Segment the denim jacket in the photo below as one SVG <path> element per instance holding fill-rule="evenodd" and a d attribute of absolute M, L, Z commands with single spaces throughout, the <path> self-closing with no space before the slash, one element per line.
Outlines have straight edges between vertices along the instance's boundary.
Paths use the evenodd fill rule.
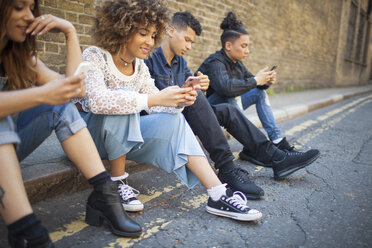
<path fill-rule="evenodd" d="M 175 56 L 171 62 L 170 66 L 166 60 L 166 59 L 161 47 L 159 47 L 149 58 L 145 60 L 145 62 L 149 69 L 151 76 L 155 81 L 155 86 L 161 90 L 169 86 L 177 85 L 181 88 L 187 78 L 192 75 L 189 69 L 185 60 L 182 56 Z"/>
<path fill-rule="evenodd" d="M 204 74 L 208 75 L 210 81 L 210 85 L 207 91 L 207 97 L 215 93 L 221 96 L 229 98 L 239 96 L 252 89 L 257 87 L 256 81 L 253 74 L 249 72 L 242 62 L 239 61 L 235 63 L 227 56 L 225 52 L 221 49 L 208 57 L 201 65 L 198 70 Z"/>

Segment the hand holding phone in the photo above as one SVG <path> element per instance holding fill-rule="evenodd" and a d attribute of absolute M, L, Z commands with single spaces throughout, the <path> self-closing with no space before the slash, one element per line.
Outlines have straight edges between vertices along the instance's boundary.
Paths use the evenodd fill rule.
<path fill-rule="evenodd" d="M 275 65 L 274 65 L 271 69 L 270 71 L 273 71 L 279 66 Z M 273 82 L 269 81 L 266 83 L 266 86 L 269 86 L 273 84 Z"/>
<path fill-rule="evenodd" d="M 86 76 L 86 74 L 91 67 L 92 66 L 90 62 L 86 61 L 84 61 L 80 63 L 74 74 L 74 76 L 81 74 L 79 73 L 84 73 Z"/>
<path fill-rule="evenodd" d="M 82 73 L 84 73 L 84 76 L 86 76 L 86 74 L 91 67 L 92 67 L 91 63 L 87 61 L 84 61 L 80 63 L 74 74 L 74 76 L 76 76 Z M 76 89 L 76 94 L 78 94 L 74 97 L 84 97 L 85 95 L 85 89 L 86 85 L 85 84 L 85 80 L 84 80 L 80 82 L 80 88 Z"/>
<path fill-rule="evenodd" d="M 182 87 L 183 88 L 189 87 L 193 87 L 198 84 L 199 84 L 200 80 L 200 78 L 198 77 L 193 76 L 189 76 Z"/>

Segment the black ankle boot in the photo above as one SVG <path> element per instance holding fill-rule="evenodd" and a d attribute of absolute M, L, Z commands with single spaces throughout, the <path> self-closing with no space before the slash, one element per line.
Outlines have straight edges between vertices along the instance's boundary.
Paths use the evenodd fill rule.
<path fill-rule="evenodd" d="M 9 234 L 8 235 L 8 242 L 10 247 L 13 248 L 53 248 L 55 247 L 50 239 L 47 231 L 45 229 L 45 233 L 43 233 L 37 238 L 35 238 L 31 239 L 24 236 L 18 236 L 14 237 L 13 235 Z"/>
<path fill-rule="evenodd" d="M 86 223 L 90 225 L 96 226 L 100 226 L 104 220 L 106 221 L 110 227 L 113 233 L 119 236 L 130 237 L 134 237 L 139 236 L 142 232 L 141 226 L 129 217 L 125 211 L 120 201 L 120 197 L 118 193 L 118 187 L 117 183 L 110 182 L 95 186 L 93 191 L 88 198 L 86 209 Z"/>

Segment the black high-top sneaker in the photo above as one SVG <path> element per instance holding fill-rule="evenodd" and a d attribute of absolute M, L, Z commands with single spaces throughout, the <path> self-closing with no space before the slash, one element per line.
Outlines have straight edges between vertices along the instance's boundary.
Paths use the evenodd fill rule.
<path fill-rule="evenodd" d="M 280 161 L 273 161 L 273 165 L 274 179 L 278 180 L 282 179 L 298 170 L 303 168 L 309 165 L 313 162 L 318 158 L 320 154 L 319 150 L 315 149 L 312 149 L 306 152 L 287 152 L 285 158 Z"/>
<path fill-rule="evenodd" d="M 247 150 L 244 147 L 243 149 L 239 154 L 239 158 L 244 161 L 248 161 L 256 165 L 258 165 L 266 167 L 272 167 L 272 162 L 270 161 L 261 161 L 259 160 L 252 154 Z"/>
<path fill-rule="evenodd" d="M 231 187 L 232 191 L 240 191 L 244 193 L 248 199 L 258 199 L 262 196 L 264 195 L 264 190 L 258 186 L 253 182 L 249 179 L 249 173 L 245 170 L 241 168 L 237 167 L 227 172 L 225 172 L 220 170 L 218 174 L 218 177 L 222 183 L 227 183 L 230 189 Z"/>
<path fill-rule="evenodd" d="M 276 144 L 274 142 L 273 144 L 278 148 L 283 151 L 288 152 L 294 151 L 295 147 L 294 146 L 289 144 L 289 143 L 286 139 L 286 137 L 284 137 L 280 142 Z"/>
<path fill-rule="evenodd" d="M 119 236 L 130 237 L 134 237 L 139 236 L 142 232 L 141 226 L 129 217 L 122 206 L 120 197 L 118 193 L 118 184 L 114 182 L 109 182 L 95 187 L 95 188 L 88 198 L 86 209 L 86 223 L 90 225 L 96 226 L 100 226 L 104 220 L 109 225 L 113 233 Z"/>
<path fill-rule="evenodd" d="M 209 198 L 206 208 L 206 211 L 212 214 L 216 215 L 230 218 L 243 221 L 252 221 L 257 220 L 262 218 L 262 213 L 254 209 L 250 209 L 247 205 L 247 199 L 242 192 L 237 191 L 233 193 L 231 197 L 224 195 L 217 201 L 213 201 L 212 198 Z"/>

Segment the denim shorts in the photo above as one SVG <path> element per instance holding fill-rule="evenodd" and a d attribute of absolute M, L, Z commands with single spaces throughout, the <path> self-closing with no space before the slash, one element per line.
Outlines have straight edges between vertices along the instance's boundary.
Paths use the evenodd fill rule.
<path fill-rule="evenodd" d="M 5 117 L 0 119 L 0 145 L 11 144 L 18 144 L 20 143 L 20 139 L 16 131 L 14 123 L 10 115 Z"/>
<path fill-rule="evenodd" d="M 60 142 L 62 142 L 86 126 L 85 122 L 81 117 L 75 106 L 68 102 L 67 104 L 54 106 L 48 105 L 41 105 L 19 113 L 17 118 L 14 122 L 10 116 L 0 119 L 0 145 L 7 144 L 18 144 L 16 152 L 19 160 L 21 161 L 39 146 L 52 132 L 54 130 Z"/>

